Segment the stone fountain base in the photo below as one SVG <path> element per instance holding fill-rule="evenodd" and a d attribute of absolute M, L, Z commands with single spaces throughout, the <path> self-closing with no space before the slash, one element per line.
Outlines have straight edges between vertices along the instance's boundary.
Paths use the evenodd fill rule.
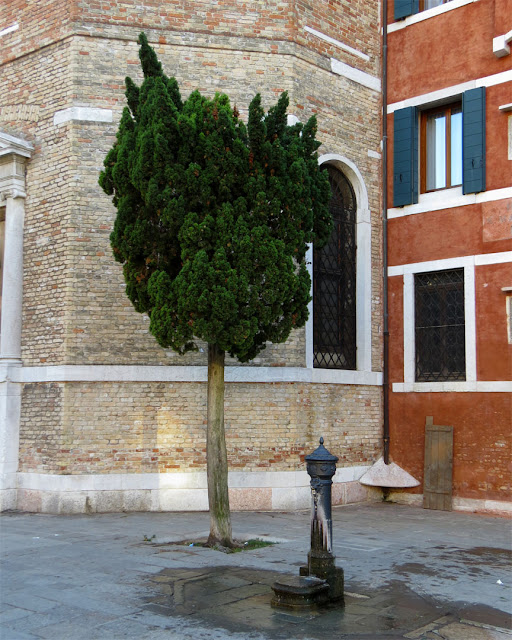
<path fill-rule="evenodd" d="M 272 585 L 274 596 L 271 601 L 271 606 L 277 608 L 283 608 L 295 610 L 312 609 L 318 608 L 329 603 L 329 584 L 324 580 L 311 576 L 284 576 Z"/>
<path fill-rule="evenodd" d="M 343 605 L 344 583 L 344 572 L 342 568 L 337 567 L 333 564 L 327 564 L 322 568 L 316 567 L 313 574 L 308 566 L 301 566 L 299 572 L 301 577 L 313 577 L 324 582 L 328 585 L 328 604 L 337 603 L 341 606 Z"/>

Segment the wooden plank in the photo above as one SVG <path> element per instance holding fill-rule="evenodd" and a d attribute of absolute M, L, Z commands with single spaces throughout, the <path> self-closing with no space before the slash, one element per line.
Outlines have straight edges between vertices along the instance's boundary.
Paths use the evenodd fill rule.
<path fill-rule="evenodd" d="M 452 483 L 453 461 L 453 426 L 433 425 L 433 416 L 427 416 L 425 428 L 425 452 L 423 506 L 425 509 L 452 510 Z"/>

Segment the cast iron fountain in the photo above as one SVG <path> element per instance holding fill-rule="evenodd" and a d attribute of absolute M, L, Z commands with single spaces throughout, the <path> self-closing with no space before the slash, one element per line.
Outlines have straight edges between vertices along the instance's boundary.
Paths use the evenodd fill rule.
<path fill-rule="evenodd" d="M 271 603 L 273 607 L 292 609 L 308 609 L 333 604 L 343 605 L 343 594 L 344 580 L 343 569 L 336 567 L 335 560 L 332 550 L 332 530 L 331 497 L 332 478 L 335 473 L 338 458 L 330 453 L 323 445 L 324 440 L 320 437 L 320 446 L 311 454 L 305 457 L 310 478 L 312 502 L 311 523 L 311 544 L 307 565 L 300 568 L 299 576 L 288 576 L 276 581 L 272 587 L 274 595 Z"/>

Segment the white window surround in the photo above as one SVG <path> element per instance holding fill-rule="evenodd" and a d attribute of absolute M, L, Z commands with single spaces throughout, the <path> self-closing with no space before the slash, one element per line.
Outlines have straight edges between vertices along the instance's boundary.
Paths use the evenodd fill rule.
<path fill-rule="evenodd" d="M 388 115 L 399 109 L 414 106 L 419 106 L 423 108 L 435 107 L 437 104 L 441 104 L 455 97 L 460 97 L 464 92 L 474 88 L 494 86 L 507 83 L 512 81 L 512 70 L 508 70 L 491 75 L 471 80 L 455 85 L 442 88 L 438 90 L 415 96 L 393 103 L 387 104 L 387 113 Z"/>
<path fill-rule="evenodd" d="M 475 290 L 475 267 L 486 265 L 512 262 L 512 252 L 474 255 L 410 264 L 393 266 L 388 269 L 388 277 L 403 275 L 403 319 L 404 357 L 404 383 L 393 383 L 392 388 L 393 392 L 512 392 L 512 381 L 478 381 L 476 373 L 476 313 Z M 415 382 L 415 320 L 414 297 L 414 274 L 444 270 L 464 267 L 465 336 L 466 358 L 466 381 L 430 382 Z"/>
<path fill-rule="evenodd" d="M 357 350 L 356 355 L 356 370 L 336 370 L 313 368 L 313 303 L 308 304 L 309 316 L 306 326 L 306 365 L 320 381 L 347 384 L 368 384 L 370 380 L 382 381 L 382 373 L 371 372 L 371 219 L 369 207 L 367 190 L 360 171 L 354 163 L 345 157 L 338 154 L 323 154 L 318 160 L 320 165 L 329 164 L 336 167 L 344 174 L 351 184 L 355 194 L 357 206 L 356 223 L 356 244 L 357 248 L 356 259 L 356 341 Z M 313 276 L 313 252 L 310 246 L 307 257 L 308 267 L 312 279 Z"/>
<path fill-rule="evenodd" d="M 388 33 L 392 33 L 417 23 L 448 12 L 477 1 L 479 0 L 451 0 L 445 4 L 408 16 L 404 19 L 400 20 L 388 25 Z"/>
<path fill-rule="evenodd" d="M 401 207 L 391 208 L 388 209 L 388 219 L 398 218 L 416 214 L 449 209 L 458 207 L 508 199 L 512 199 L 512 187 L 509 187 L 477 193 L 462 195 L 462 187 L 452 187 L 454 188 L 445 189 L 430 193 L 426 193 L 420 194 L 418 203 Z"/>

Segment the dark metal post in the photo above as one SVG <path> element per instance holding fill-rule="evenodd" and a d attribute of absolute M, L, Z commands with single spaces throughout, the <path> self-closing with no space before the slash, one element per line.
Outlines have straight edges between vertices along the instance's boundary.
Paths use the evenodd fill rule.
<path fill-rule="evenodd" d="M 310 476 L 312 502 L 311 523 L 311 550 L 308 558 L 324 558 L 332 555 L 332 500 L 331 496 L 332 478 L 336 470 L 337 457 L 329 453 L 323 445 L 323 438 L 320 438 L 320 445 L 315 452 L 305 457 L 307 464 L 307 471 Z"/>
<path fill-rule="evenodd" d="M 332 517 L 331 496 L 332 478 L 335 473 L 338 458 L 330 453 L 323 445 L 324 440 L 320 437 L 320 446 L 311 454 L 305 457 L 307 464 L 307 471 L 311 478 L 312 509 L 311 518 L 311 547 L 308 557 L 308 567 L 302 567 L 300 571 L 301 575 L 315 576 L 328 582 L 330 589 L 329 597 L 330 601 L 343 599 L 343 570 L 335 566 L 335 557 L 332 552 Z"/>

